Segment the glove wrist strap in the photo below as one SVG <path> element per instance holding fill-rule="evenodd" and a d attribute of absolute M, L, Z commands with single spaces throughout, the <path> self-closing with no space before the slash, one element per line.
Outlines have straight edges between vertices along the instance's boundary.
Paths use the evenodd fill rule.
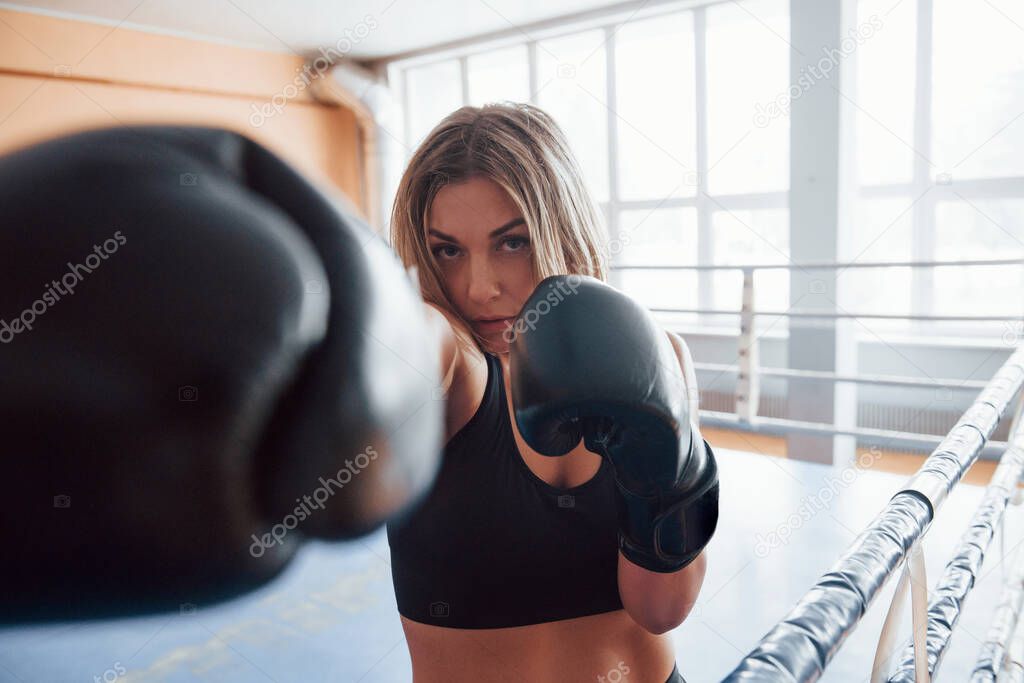
<path fill-rule="evenodd" d="M 679 571 L 695 559 L 711 539 L 717 523 L 718 501 L 718 473 L 712 456 L 709 460 L 708 467 L 698 483 L 684 491 L 665 491 L 647 495 L 639 494 L 625 488 L 616 480 L 620 551 L 628 560 L 648 570 L 665 573 Z"/>

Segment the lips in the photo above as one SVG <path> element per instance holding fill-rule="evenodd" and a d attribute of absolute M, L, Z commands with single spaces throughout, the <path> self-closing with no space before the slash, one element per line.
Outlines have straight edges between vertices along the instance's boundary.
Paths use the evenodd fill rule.
<path fill-rule="evenodd" d="M 499 332 L 504 330 L 507 326 L 511 326 L 514 321 L 514 317 L 509 317 L 505 318 L 496 318 L 478 319 L 474 320 L 474 325 L 483 332 Z"/>

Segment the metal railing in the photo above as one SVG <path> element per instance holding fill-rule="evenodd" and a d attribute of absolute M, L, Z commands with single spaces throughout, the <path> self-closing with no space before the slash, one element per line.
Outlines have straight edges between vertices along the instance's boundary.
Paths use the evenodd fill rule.
<path fill-rule="evenodd" d="M 941 389 L 951 391 L 976 391 L 985 386 L 984 381 L 869 374 L 854 374 L 812 370 L 760 366 L 759 338 L 756 323 L 758 317 L 833 321 L 856 318 L 924 322 L 996 322 L 1024 324 L 1023 316 L 965 315 L 938 315 L 806 310 L 762 311 L 755 308 L 755 272 L 768 270 L 833 271 L 897 268 L 913 268 L 1024 266 L 1023 259 L 997 259 L 991 260 L 935 261 L 910 261 L 835 263 L 720 265 L 616 265 L 613 271 L 740 271 L 743 277 L 741 304 L 738 309 L 651 307 L 652 312 L 660 313 L 740 316 L 740 330 L 737 340 L 738 364 L 694 363 L 696 371 L 736 374 L 735 413 L 701 410 L 702 424 L 759 433 L 778 435 L 796 433 L 824 436 L 848 436 L 867 441 L 905 448 L 934 448 L 943 438 L 937 435 L 895 430 L 860 427 L 839 427 L 834 423 L 813 422 L 758 415 L 761 393 L 761 378 L 769 377 L 873 386 Z M 986 453 L 1000 453 L 1007 447 L 1005 442 L 992 441 L 985 445 Z"/>

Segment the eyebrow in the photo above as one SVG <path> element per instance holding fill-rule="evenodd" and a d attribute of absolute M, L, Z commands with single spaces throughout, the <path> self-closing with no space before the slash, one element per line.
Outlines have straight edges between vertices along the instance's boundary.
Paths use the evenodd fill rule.
<path fill-rule="evenodd" d="M 518 217 L 489 232 L 489 238 L 495 238 L 514 228 L 526 223 L 523 217 Z M 431 228 L 427 231 L 432 235 L 442 239 L 457 243 L 459 241 L 450 235 L 435 229 Z"/>

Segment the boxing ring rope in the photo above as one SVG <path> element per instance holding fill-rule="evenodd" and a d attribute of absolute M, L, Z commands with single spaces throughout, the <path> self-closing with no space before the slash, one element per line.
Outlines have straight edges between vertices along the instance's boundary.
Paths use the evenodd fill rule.
<path fill-rule="evenodd" d="M 792 269 L 809 270 L 837 270 L 887 268 L 930 268 L 954 266 L 959 267 L 1023 265 L 1022 259 L 992 259 L 986 260 L 941 261 L 899 261 L 885 262 L 879 261 L 839 263 L 815 262 L 795 264 L 791 263 L 774 263 L 739 265 L 651 265 L 642 264 L 613 266 L 613 270 L 672 270 L 717 271 L 729 270 L 738 271 L 747 269 L 754 270 Z"/>
<path fill-rule="evenodd" d="M 735 413 L 700 411 L 703 424 L 763 433 L 786 434 L 842 435 L 882 441 L 887 445 L 934 448 L 922 466 L 832 567 L 724 680 L 816 681 L 891 576 L 903 565 L 901 576 L 880 635 L 871 677 L 872 682 L 928 682 L 941 663 L 965 601 L 1024 470 L 1024 431 L 1018 410 L 1007 443 L 988 441 L 1005 410 L 1024 384 L 1024 345 L 1017 349 L 989 382 L 882 375 L 856 375 L 786 368 L 760 368 L 755 322 L 758 317 L 834 321 L 856 318 L 934 322 L 1000 322 L 1022 324 L 1021 316 L 959 315 L 911 315 L 814 310 L 755 311 L 754 273 L 762 269 L 841 270 L 869 268 L 934 268 L 954 266 L 1021 266 L 1020 258 L 981 261 L 778 264 L 735 266 L 617 266 L 613 270 L 739 270 L 744 275 L 740 310 L 701 308 L 651 308 L 652 312 L 740 316 L 738 364 L 696 364 L 698 370 L 736 374 Z M 941 389 L 948 392 L 981 389 L 980 395 L 945 436 L 858 427 L 840 428 L 833 424 L 758 416 L 762 376 L 849 384 Z M 981 504 L 929 600 L 922 540 L 944 501 L 982 452 L 1002 455 Z M 1000 613 L 979 658 L 976 680 L 1024 680 L 1024 620 L 1019 619 L 1024 603 L 1024 569 L 1014 569 L 1008 582 Z M 912 643 L 903 649 L 891 678 L 887 670 L 908 588 L 911 595 L 913 631 Z"/>
<path fill-rule="evenodd" d="M 1020 621 L 1021 608 L 1024 603 L 1024 547 L 1017 554 L 1007 581 L 1004 586 L 992 625 L 981 648 L 971 679 L 971 683 L 995 683 L 1003 667 L 1010 664 L 1008 647 L 1016 631 L 1018 640 L 1022 637 L 1020 630 L 1024 623 Z M 1018 655 L 1016 659 L 1020 671 L 1024 672 Z"/>
<path fill-rule="evenodd" d="M 1019 622 L 1008 652 L 1008 661 L 999 679 L 1000 683 L 1019 683 L 1024 680 L 1024 622 Z"/>
<path fill-rule="evenodd" d="M 761 376 L 772 376 L 786 378 L 809 379 L 818 379 L 839 382 L 883 386 L 897 386 L 919 388 L 948 388 L 952 390 L 965 390 L 980 391 L 987 384 L 982 380 L 962 380 L 937 378 L 933 379 L 922 379 L 898 376 L 865 374 L 859 375 L 846 375 L 821 371 L 801 370 L 786 368 L 762 368 L 758 370 Z M 739 366 L 734 365 L 698 362 L 694 364 L 696 369 L 724 373 L 735 373 L 739 371 Z"/>
<path fill-rule="evenodd" d="M 724 680 L 730 681 L 753 680 L 816 681 L 902 561 L 910 559 L 906 572 L 915 574 L 911 589 L 920 615 L 925 584 L 919 543 L 946 498 L 978 456 L 1005 411 L 1024 383 L 1024 345 L 1014 352 L 931 455 L 832 567 Z M 919 664 L 918 681 L 930 680 L 926 666 L 934 650 L 937 665 L 947 641 L 938 637 L 926 645 L 919 619 L 915 619 L 916 654 Z M 1007 480 L 1020 472 L 1020 425 L 1016 425 L 1012 448 L 1006 453 L 997 485 L 1012 489 Z M 986 497 L 984 520 L 993 525 L 1005 507 L 993 502 L 995 495 Z M 951 562 L 949 576 L 955 570 L 962 581 L 975 566 L 973 554 L 968 562 Z M 953 622 L 959 611 L 946 608 L 945 593 L 937 593 L 936 612 Z M 970 531 L 968 536 L 978 533 L 983 538 L 990 531 Z"/>
<path fill-rule="evenodd" d="M 1024 320 L 1019 316 L 963 315 L 923 315 L 818 311 L 809 310 L 759 311 L 754 308 L 754 273 L 763 270 L 843 271 L 858 269 L 1024 266 L 1024 259 L 995 259 L 989 260 L 937 261 L 911 261 L 834 263 L 722 265 L 615 265 L 613 271 L 740 271 L 743 276 L 742 302 L 739 309 L 673 308 L 662 307 L 650 308 L 651 312 L 739 316 L 738 364 L 694 363 L 698 371 L 736 374 L 737 380 L 734 395 L 736 406 L 735 413 L 701 410 L 701 423 L 710 426 L 776 435 L 799 433 L 822 436 L 849 436 L 897 447 L 933 449 L 942 442 L 943 436 L 874 428 L 838 428 L 832 424 L 759 416 L 760 377 L 774 377 L 873 386 L 893 386 L 940 389 L 948 392 L 977 391 L 987 386 L 983 381 L 878 375 L 855 375 L 787 368 L 763 368 L 759 366 L 759 339 L 754 328 L 757 317 L 833 321 L 856 318 L 926 322 L 1011 323 L 1024 326 Z M 985 443 L 983 453 L 994 456 L 1003 453 L 1008 445 L 1000 440 Z"/>
<path fill-rule="evenodd" d="M 796 311 L 757 311 L 755 315 L 766 317 L 779 317 L 801 319 L 820 319 L 824 320 L 857 319 L 906 320 L 924 322 L 1016 322 L 1020 320 L 1020 316 L 962 315 L 924 315 L 859 312 L 855 313 L 849 312 L 839 313 L 827 311 L 798 310 Z M 730 309 L 680 308 L 672 307 L 648 307 L 650 311 L 658 313 L 679 313 L 721 315 L 741 315 L 740 312 Z"/>
<path fill-rule="evenodd" d="M 1024 605 L 1024 545 L 1019 544 L 1013 562 L 1009 563 L 1010 571 L 1005 570 L 1008 564 L 1003 551 L 1004 585 L 991 627 L 981 648 L 971 679 L 971 683 L 986 683 L 995 682 L 999 676 L 1013 670 L 1011 654 L 1007 647 L 1017 632 L 1016 657 L 1018 677 L 1024 674 L 1024 669 L 1021 665 L 1020 650 L 1021 640 L 1024 636 L 1024 622 L 1020 622 L 1021 610 Z M 1024 432 L 1021 421 L 1024 416 L 1024 397 L 1018 403 L 1018 409 L 1010 433 L 1016 435 Z M 1024 502 L 1022 492 L 1014 487 L 1014 505 Z M 1000 538 L 1005 546 L 1005 533 Z M 1019 448 L 1019 441 L 1015 441 Z"/>
<path fill-rule="evenodd" d="M 986 489 L 984 497 L 938 583 L 928 609 L 926 642 L 929 672 L 934 675 L 948 646 L 965 601 L 973 587 L 984 560 L 985 553 L 1003 519 L 1006 507 L 1016 491 L 1024 466 L 1024 432 L 1016 419 L 1015 426 L 1010 438 L 1009 447 L 1002 457 Z M 914 647 L 908 647 L 904 652 L 895 672 L 888 680 L 892 683 L 903 683 L 915 679 Z"/>
<path fill-rule="evenodd" d="M 784 418 L 773 418 L 758 416 L 755 423 L 745 422 L 734 414 L 717 411 L 700 410 L 701 424 L 714 427 L 741 430 L 754 433 L 783 436 L 795 433 L 818 436 L 846 436 L 869 439 L 875 442 L 883 442 L 888 448 L 916 448 L 924 446 L 933 449 L 944 441 L 945 437 L 934 435 L 864 427 L 848 428 L 835 427 L 828 424 Z M 987 441 L 981 450 L 983 454 L 997 456 L 1003 453 L 1007 446 L 1007 442 L 999 441 Z"/>

